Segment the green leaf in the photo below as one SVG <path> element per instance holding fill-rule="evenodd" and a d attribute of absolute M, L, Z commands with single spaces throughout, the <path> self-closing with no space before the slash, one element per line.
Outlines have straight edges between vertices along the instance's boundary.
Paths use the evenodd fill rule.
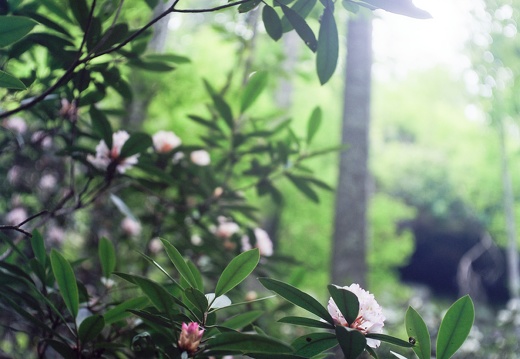
<path fill-rule="evenodd" d="M 238 6 L 238 12 L 241 13 L 245 13 L 250 11 L 257 7 L 260 4 L 261 0 L 250 0 L 250 1 L 243 3 Z"/>
<path fill-rule="evenodd" d="M 169 242 L 162 238 L 160 239 L 164 246 L 167 254 L 173 264 L 179 273 L 188 283 L 191 287 L 198 288 L 197 281 L 192 272 L 184 259 L 178 250 Z"/>
<path fill-rule="evenodd" d="M 284 5 L 281 5 L 282 10 L 287 19 L 300 37 L 309 48 L 311 51 L 316 52 L 318 44 L 315 36 L 312 30 L 302 17 L 296 12 L 292 9 Z"/>
<path fill-rule="evenodd" d="M 50 259 L 53 272 L 61 294 L 66 305 L 73 318 L 76 318 L 79 307 L 79 293 L 78 288 L 73 270 L 70 264 L 60 253 L 53 249 L 51 252 Z"/>
<path fill-rule="evenodd" d="M 200 272 L 193 262 L 189 261 L 187 261 L 187 264 L 193 276 L 196 283 L 196 284 L 195 288 L 202 292 L 203 291 L 204 291 L 203 279 L 201 274 Z"/>
<path fill-rule="evenodd" d="M 356 359 L 365 350 L 366 344 L 366 339 L 364 335 L 360 332 L 356 330 L 347 328 L 342 326 L 336 326 L 335 330 L 337 339 L 339 343 L 343 353 L 345 355 L 345 359 Z"/>
<path fill-rule="evenodd" d="M 311 143 L 321 124 L 322 120 L 322 112 L 320 107 L 315 107 L 312 112 L 307 124 L 307 136 L 306 140 L 307 144 Z"/>
<path fill-rule="evenodd" d="M 208 301 L 205 295 L 201 292 L 195 288 L 189 288 L 185 289 L 184 293 L 189 302 L 191 302 L 201 313 L 205 313 L 207 311 L 208 307 Z"/>
<path fill-rule="evenodd" d="M 88 19 L 90 11 L 89 7 L 87 5 L 86 0 L 70 0 L 68 1 L 69 5 L 70 10 L 71 9 L 75 19 L 80 26 L 83 31 L 86 31 L 87 27 Z"/>
<path fill-rule="evenodd" d="M 229 332 L 219 334 L 215 337 L 208 340 L 206 345 L 206 349 L 213 353 L 216 352 L 237 351 L 245 354 L 248 353 L 262 353 L 269 354 L 290 353 L 292 352 L 292 348 L 286 344 L 276 339 L 261 335 L 239 333 Z"/>
<path fill-rule="evenodd" d="M 260 258 L 259 250 L 256 247 L 255 249 L 249 250 L 242 253 L 233 259 L 226 267 L 223 271 L 217 283 L 215 291 L 215 296 L 218 297 L 228 292 L 244 280 L 256 267 Z"/>
<path fill-rule="evenodd" d="M 139 296 L 141 297 L 132 298 L 123 302 L 119 304 L 107 311 L 104 315 L 105 324 L 108 325 L 112 324 L 120 320 L 127 318 L 131 314 L 126 310 L 131 309 L 139 309 L 143 308 L 148 305 L 149 299 L 145 296 Z"/>
<path fill-rule="evenodd" d="M 5 47 L 11 44 L 16 42 L 21 39 L 29 33 L 37 23 L 37 22 L 28 17 L 22 16 L 0 16 L 0 48 Z"/>
<path fill-rule="evenodd" d="M 413 308 L 409 307 L 406 313 L 405 318 L 405 323 L 406 329 L 408 336 L 414 339 L 416 343 L 413 349 L 417 356 L 421 359 L 430 359 L 431 355 L 431 341 L 429 332 L 427 327 L 424 321 L 417 311 Z"/>
<path fill-rule="evenodd" d="M 282 36 L 283 32 L 282 27 L 282 23 L 275 9 L 268 5 L 265 5 L 262 11 L 262 19 L 267 33 L 273 40 L 278 41 Z"/>
<path fill-rule="evenodd" d="M 35 229 L 32 233 L 31 242 L 31 246 L 34 254 L 37 259 L 43 267 L 45 267 L 46 259 L 47 258 L 46 253 L 45 246 L 43 238 L 38 230 Z"/>
<path fill-rule="evenodd" d="M 278 322 L 285 323 L 302 326 L 318 328 L 329 329 L 334 329 L 334 326 L 326 322 L 309 318 L 292 316 L 288 316 L 290 317 L 285 317 L 278 320 Z"/>
<path fill-rule="evenodd" d="M 104 237 L 102 237 L 99 242 L 98 249 L 98 253 L 102 270 L 103 276 L 108 279 L 112 273 L 115 269 L 116 265 L 116 257 L 115 250 L 114 246 L 111 241 Z"/>
<path fill-rule="evenodd" d="M 145 133 L 133 133 L 129 138 L 124 144 L 122 148 L 120 153 L 120 157 L 125 158 L 129 157 L 135 154 L 143 152 L 147 149 L 153 146 L 153 142 L 151 136 Z"/>
<path fill-rule="evenodd" d="M 191 61 L 188 57 L 171 53 L 158 53 L 154 54 L 150 54 L 146 55 L 146 59 L 147 59 L 155 61 L 165 61 L 178 64 L 190 63 Z"/>
<path fill-rule="evenodd" d="M 264 287 L 276 293 L 285 299 L 294 304 L 314 314 L 323 319 L 334 326 L 334 322 L 331 316 L 325 308 L 314 298 L 298 289 L 290 285 L 280 281 L 269 278 L 259 278 L 259 280 Z"/>
<path fill-rule="evenodd" d="M 322 15 L 318 38 L 316 61 L 317 71 L 320 82 L 323 85 L 329 80 L 334 73 L 337 65 L 339 50 L 339 41 L 338 32 L 334 16 L 334 6 L 330 0 L 330 6 L 326 6 Z"/>
<path fill-rule="evenodd" d="M 309 181 L 303 177 L 296 176 L 289 173 L 286 173 L 286 177 L 294 184 L 296 188 L 308 198 L 312 200 L 313 202 L 318 203 L 319 203 L 319 197 L 309 184 L 310 181 Z"/>
<path fill-rule="evenodd" d="M 341 288 L 331 284 L 332 285 L 328 285 L 328 290 L 331 296 L 335 303 L 347 322 L 350 324 L 354 323 L 358 316 L 359 312 L 359 300 L 355 294 L 347 289 Z"/>
<path fill-rule="evenodd" d="M 223 97 L 217 94 L 213 94 L 212 97 L 214 104 L 216 109 L 220 115 L 224 120 L 230 129 L 233 129 L 234 125 L 233 115 L 231 109 L 229 105 L 223 98 Z"/>
<path fill-rule="evenodd" d="M 112 148 L 113 138 L 113 132 L 112 127 L 106 115 L 101 111 L 94 106 L 91 106 L 89 112 L 91 119 L 92 126 L 93 130 L 100 138 L 104 140 L 106 145 L 110 149 Z"/>
<path fill-rule="evenodd" d="M 297 0 L 291 7 L 291 9 L 301 16 L 304 20 L 309 15 L 315 6 L 318 0 Z M 282 28 L 284 33 L 289 31 L 293 29 L 293 27 L 285 15 L 281 20 L 282 24 Z M 278 5 L 278 1 L 274 2 Z M 288 5 L 285 2 L 284 5 Z"/>
<path fill-rule="evenodd" d="M 248 311 L 237 315 L 230 318 L 221 324 L 221 326 L 227 328 L 236 330 L 241 329 L 248 325 L 249 325 L 262 316 L 266 312 L 258 310 Z"/>
<path fill-rule="evenodd" d="M 295 349 L 295 354 L 305 357 L 310 358 L 338 345 L 338 341 L 333 333 L 313 333 L 299 337 L 291 344 Z"/>
<path fill-rule="evenodd" d="M 460 347 L 466 339 L 472 327 L 475 315 L 473 302 L 470 297 L 467 295 L 458 300 L 449 308 L 442 321 L 438 333 L 436 351 L 437 354 L 436 359 L 449 359 Z"/>
<path fill-rule="evenodd" d="M 96 338 L 101 332 L 105 326 L 105 322 L 103 316 L 96 314 L 91 316 L 84 319 L 81 323 L 79 327 L 78 332 L 79 338 L 82 343 L 86 343 Z"/>
<path fill-rule="evenodd" d="M 52 339 L 45 339 L 44 341 L 48 344 L 58 353 L 63 357 L 61 358 L 73 358 L 77 357 L 77 353 L 68 345 L 60 341 Z"/>
<path fill-rule="evenodd" d="M 135 58 L 128 61 L 127 63 L 129 66 L 148 71 L 157 72 L 168 72 L 174 70 L 176 66 L 173 66 L 161 61 L 146 61 L 142 59 Z"/>
<path fill-rule="evenodd" d="M 0 88 L 5 88 L 17 90 L 25 90 L 26 88 L 25 84 L 20 80 L 9 74 L 1 70 L 0 71 Z"/>
<path fill-rule="evenodd" d="M 410 348 L 414 346 L 414 344 L 413 344 L 408 341 L 403 340 L 395 337 L 383 334 L 371 333 L 366 333 L 366 338 L 382 341 L 395 345 L 403 347 Z"/>
<path fill-rule="evenodd" d="M 162 312 L 169 313 L 172 309 L 176 303 L 174 299 L 166 289 L 161 285 L 147 278 L 138 276 L 134 276 L 134 280 L 136 284 L 150 300 L 157 309 Z"/>
<path fill-rule="evenodd" d="M 244 90 L 241 100 L 241 107 L 240 109 L 241 113 L 245 112 L 255 101 L 267 85 L 268 75 L 266 71 L 258 71 L 249 76 L 249 80 Z"/>

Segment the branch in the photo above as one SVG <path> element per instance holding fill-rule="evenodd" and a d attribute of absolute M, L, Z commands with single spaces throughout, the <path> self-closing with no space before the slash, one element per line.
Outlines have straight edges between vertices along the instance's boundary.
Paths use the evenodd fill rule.
<path fill-rule="evenodd" d="M 241 0 L 231 3 L 230 3 L 212 8 L 200 9 L 175 9 L 175 5 L 179 2 L 177 1 L 171 8 L 172 12 L 185 13 L 202 13 L 213 12 L 232 7 L 246 3 L 253 1 L 254 0 Z"/>

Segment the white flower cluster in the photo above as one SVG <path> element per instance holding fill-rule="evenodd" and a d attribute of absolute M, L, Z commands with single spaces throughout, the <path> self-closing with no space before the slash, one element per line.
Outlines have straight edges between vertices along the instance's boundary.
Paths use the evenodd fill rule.
<path fill-rule="evenodd" d="M 385 317 L 382 312 L 382 307 L 377 302 L 374 297 L 374 295 L 361 288 L 357 283 L 351 284 L 353 285 L 342 287 L 342 288 L 350 291 L 357 296 L 359 303 L 359 312 L 356 320 L 352 323 L 348 323 L 342 314 L 334 300 L 330 297 L 328 304 L 328 310 L 336 325 L 343 326 L 358 330 L 364 334 L 371 333 L 381 333 L 384 325 Z M 367 338 L 367 343 L 370 347 L 375 348 L 379 347 L 381 341 Z"/>

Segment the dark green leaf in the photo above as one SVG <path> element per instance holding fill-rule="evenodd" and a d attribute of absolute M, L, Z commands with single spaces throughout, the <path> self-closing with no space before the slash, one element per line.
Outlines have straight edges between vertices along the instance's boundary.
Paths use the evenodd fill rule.
<path fill-rule="evenodd" d="M 413 347 L 415 345 L 407 341 L 403 340 L 395 337 L 383 334 L 372 333 L 368 333 L 367 335 L 366 333 L 366 338 L 382 341 L 398 346 L 409 348 Z"/>
<path fill-rule="evenodd" d="M 315 107 L 312 112 L 307 124 L 307 137 L 306 141 L 308 145 L 311 143 L 320 126 L 322 119 L 322 112 L 320 107 Z"/>
<path fill-rule="evenodd" d="M 218 297 L 228 292 L 244 280 L 256 267 L 260 258 L 259 250 L 257 248 L 243 252 L 233 259 L 226 267 L 222 273 L 217 283 L 215 291 L 215 296 Z"/>
<path fill-rule="evenodd" d="M 313 333 L 299 337 L 291 344 L 295 349 L 295 354 L 305 357 L 310 358 L 338 345 L 338 341 L 334 334 L 325 332 L 326 333 Z"/>
<path fill-rule="evenodd" d="M 263 353 L 267 354 L 271 353 L 276 354 L 292 352 L 292 348 L 286 344 L 276 339 L 261 335 L 227 332 L 218 335 L 215 337 L 208 340 L 205 348 L 211 352 L 237 351 L 243 353 Z"/>
<path fill-rule="evenodd" d="M 328 312 L 316 299 L 296 288 L 290 285 L 280 281 L 269 278 L 259 278 L 259 280 L 264 287 L 276 293 L 290 302 L 316 315 L 334 326 L 334 322 L 331 316 Z"/>
<path fill-rule="evenodd" d="M 192 115 L 188 115 L 188 119 L 189 118 L 195 122 L 200 124 L 204 126 L 210 128 L 208 129 L 215 130 L 221 132 L 221 131 L 217 124 L 214 122 L 210 120 L 205 119 L 198 116 Z"/>
<path fill-rule="evenodd" d="M 108 325 L 112 324 L 120 320 L 127 318 L 131 314 L 126 310 L 131 309 L 140 309 L 145 307 L 149 303 L 149 299 L 144 296 L 139 297 L 135 297 L 128 300 L 119 304 L 107 311 L 104 315 L 105 324 Z"/>
<path fill-rule="evenodd" d="M 50 345 L 54 350 L 62 356 L 62 358 L 73 358 L 77 357 L 77 353 L 68 345 L 60 341 L 52 339 L 45 339 L 44 341 Z"/>
<path fill-rule="evenodd" d="M 135 67 L 144 70 L 155 72 L 167 72 L 171 71 L 175 69 L 175 67 L 160 61 L 146 61 L 139 59 L 136 58 L 128 61 L 128 65 L 132 67 Z"/>
<path fill-rule="evenodd" d="M 320 82 L 323 85 L 329 80 L 335 71 L 337 64 L 339 49 L 338 31 L 334 17 L 332 1 L 330 6 L 325 7 L 321 20 L 318 39 L 316 61 L 317 71 Z"/>
<path fill-rule="evenodd" d="M 315 6 L 318 0 L 297 0 L 291 7 L 291 9 L 301 16 L 304 20 L 309 15 Z M 281 20 L 282 24 L 282 28 L 284 33 L 289 31 L 293 29 L 293 27 L 285 15 Z"/>
<path fill-rule="evenodd" d="M 436 355 L 436 359 L 449 359 L 460 347 L 466 339 L 472 327 L 475 315 L 473 302 L 470 297 L 467 295 L 458 300 L 449 308 L 442 321 L 439 329 L 436 348 L 437 348 Z"/>
<path fill-rule="evenodd" d="M 268 75 L 266 71 L 260 71 L 252 74 L 249 78 L 249 80 L 244 90 L 241 100 L 241 106 L 240 110 L 242 113 L 248 109 L 255 101 L 267 85 Z"/>
<path fill-rule="evenodd" d="M 262 14 L 262 19 L 267 33 L 273 40 L 277 41 L 281 38 L 283 33 L 282 28 L 282 23 L 276 11 L 270 6 L 266 4 L 263 9 Z"/>
<path fill-rule="evenodd" d="M 174 308 L 175 302 L 173 298 L 163 286 L 145 277 L 135 276 L 134 280 L 137 285 L 150 300 L 155 307 L 160 311 L 168 313 Z"/>
<path fill-rule="evenodd" d="M 221 326 L 231 329 L 238 330 L 243 328 L 248 325 L 249 325 L 259 318 L 264 314 L 264 311 L 257 310 L 255 311 L 249 311 L 242 313 L 230 318 L 221 324 Z"/>
<path fill-rule="evenodd" d="M 316 38 L 312 30 L 302 17 L 296 12 L 290 8 L 284 5 L 280 5 L 284 14 L 297 33 L 304 42 L 311 50 L 311 51 L 316 52 L 318 45 Z"/>
<path fill-rule="evenodd" d="M 143 310 L 135 310 L 129 309 L 128 312 L 137 316 L 151 323 L 170 329 L 172 326 L 172 322 L 167 318 L 162 315 L 148 312 Z"/>
<path fill-rule="evenodd" d="M 231 109 L 229 105 L 220 95 L 216 94 L 211 96 L 213 97 L 212 98 L 216 109 L 220 115 L 224 120 L 230 129 L 234 129 L 234 124 L 233 115 Z"/>
<path fill-rule="evenodd" d="M 116 257 L 115 250 L 114 246 L 111 241 L 104 237 L 99 240 L 98 253 L 101 265 L 103 276 L 108 279 L 112 273 L 115 269 L 116 265 Z"/>
<path fill-rule="evenodd" d="M 147 149 L 153 146 L 153 142 L 151 136 L 145 133 L 133 133 L 129 138 L 124 144 L 121 149 L 120 156 L 122 158 L 126 158 L 138 153 L 144 152 Z"/>
<path fill-rule="evenodd" d="M 405 318 L 405 324 L 407 333 L 410 337 L 414 339 L 416 343 L 413 349 L 417 356 L 421 359 L 431 359 L 431 341 L 429 332 L 427 327 L 424 321 L 414 308 L 409 307 L 406 313 Z"/>
<path fill-rule="evenodd" d="M 90 13 L 90 10 L 87 4 L 86 0 L 68 0 L 70 10 L 71 9 L 75 19 L 80 26 L 83 31 L 86 31 L 87 29 L 88 18 Z"/>
<path fill-rule="evenodd" d="M 326 322 L 309 318 L 302 317 L 288 316 L 290 317 L 285 317 L 278 320 L 278 322 L 291 324 L 310 327 L 328 329 L 334 329 L 334 326 Z"/>
<path fill-rule="evenodd" d="M 328 290 L 332 298 L 336 304 L 341 313 L 344 317 L 348 324 L 352 324 L 357 319 L 359 312 L 359 301 L 356 295 L 352 292 L 346 289 L 338 287 L 334 285 L 328 285 Z"/>
<path fill-rule="evenodd" d="M 47 258 L 46 253 L 45 246 L 43 238 L 38 230 L 34 230 L 32 233 L 31 242 L 31 246 L 34 254 L 36 258 L 41 264 L 41 265 L 45 267 L 46 259 Z"/>
<path fill-rule="evenodd" d="M 309 182 L 311 182 L 304 178 L 306 177 L 301 177 L 293 175 L 286 173 L 286 177 L 294 184 L 296 188 L 308 198 L 312 200 L 313 202 L 318 203 L 319 203 L 319 198 L 315 191 L 310 186 Z"/>
<path fill-rule="evenodd" d="M 0 16 L 0 48 L 5 47 L 21 39 L 28 34 L 37 23 L 37 22 L 28 17 L 22 16 Z"/>
<path fill-rule="evenodd" d="M 98 53 L 104 51 L 121 42 L 127 38 L 129 29 L 128 28 L 128 24 L 124 23 L 119 23 L 112 28 L 108 30 L 107 34 L 104 35 L 101 43 L 101 39 L 96 43 L 94 44 L 95 48 L 95 52 Z"/>
<path fill-rule="evenodd" d="M 53 249 L 51 252 L 50 259 L 53 272 L 61 294 L 66 305 L 73 318 L 76 318 L 79 307 L 79 293 L 78 288 L 73 270 L 70 264 L 60 253 Z"/>
<path fill-rule="evenodd" d="M 337 339 L 339 343 L 343 353 L 345 355 L 345 359 L 356 359 L 365 350 L 366 344 L 366 338 L 361 332 L 341 326 L 336 326 L 335 330 Z"/>
<path fill-rule="evenodd" d="M 260 4 L 261 0 L 250 0 L 250 1 L 243 3 L 238 6 L 238 12 L 241 13 L 245 13 L 250 11 L 257 7 Z"/>
<path fill-rule="evenodd" d="M 190 63 L 191 61 L 188 57 L 171 53 L 162 53 L 160 54 L 147 54 L 145 58 L 149 60 L 156 61 L 164 61 L 179 64 Z"/>
<path fill-rule="evenodd" d="M 91 106 L 89 112 L 91 119 L 92 126 L 93 130 L 99 137 L 105 141 L 105 143 L 109 149 L 112 148 L 113 138 L 113 132 L 112 127 L 106 115 L 101 111 L 94 106 Z"/>
<path fill-rule="evenodd" d="M 185 290 L 184 293 L 186 297 L 201 313 L 205 313 L 208 309 L 208 301 L 206 296 L 200 291 L 194 288 L 190 287 Z"/>
<path fill-rule="evenodd" d="M 192 273 L 196 283 L 196 287 L 195 288 L 202 292 L 203 290 L 204 292 L 204 287 L 203 280 L 202 276 L 200 272 L 193 262 L 189 261 L 188 260 L 187 264 Z"/>
<path fill-rule="evenodd" d="M 103 316 L 96 314 L 91 316 L 84 319 L 81 323 L 79 327 L 78 332 L 79 338 L 82 343 L 86 343 L 96 338 L 101 332 L 105 326 L 105 322 Z"/>
<path fill-rule="evenodd" d="M 197 281 L 194 276 L 191 270 L 182 256 L 178 250 L 171 243 L 166 240 L 161 238 L 161 242 L 162 242 L 165 248 L 166 252 L 172 263 L 175 267 L 179 273 L 188 283 L 192 287 L 197 288 L 198 286 Z"/>
<path fill-rule="evenodd" d="M 9 74 L 1 70 L 0 71 L 0 88 L 6 88 L 16 90 L 25 90 L 26 88 L 25 84 L 20 80 Z"/>

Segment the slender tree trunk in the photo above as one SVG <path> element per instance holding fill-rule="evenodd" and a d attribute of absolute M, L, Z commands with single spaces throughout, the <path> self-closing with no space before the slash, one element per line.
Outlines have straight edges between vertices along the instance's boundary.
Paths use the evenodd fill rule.
<path fill-rule="evenodd" d="M 514 199 L 511 176 L 509 170 L 506 150 L 505 137 L 503 124 L 500 120 L 498 123 L 499 133 L 499 139 L 501 162 L 502 165 L 501 174 L 503 186 L 503 204 L 506 223 L 507 243 L 507 256 L 508 282 L 509 292 L 512 299 L 516 299 L 520 298 L 520 285 L 519 262 L 517 243 L 517 235 L 514 208 Z"/>
<path fill-rule="evenodd" d="M 342 143 L 349 145 L 348 149 L 341 154 L 339 179 L 336 199 L 333 242 L 332 251 L 332 283 L 339 285 L 349 285 L 352 281 L 366 286 L 366 250 L 367 222 L 366 218 L 368 198 L 368 161 L 371 87 L 372 44 L 372 23 L 369 17 L 359 16 L 348 21 L 347 47 L 347 62 L 345 84 L 342 132 Z"/>

